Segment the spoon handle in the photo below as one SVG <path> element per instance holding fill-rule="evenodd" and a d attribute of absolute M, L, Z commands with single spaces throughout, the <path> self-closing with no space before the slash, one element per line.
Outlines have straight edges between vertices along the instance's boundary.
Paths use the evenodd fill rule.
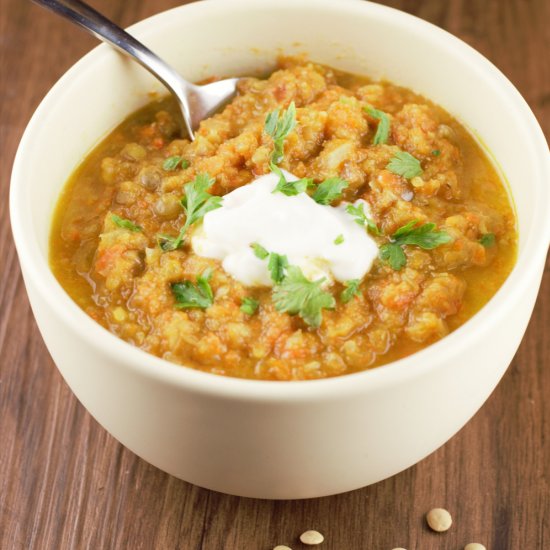
<path fill-rule="evenodd" d="M 179 100 L 188 130 L 192 133 L 190 126 L 190 114 L 186 96 L 195 87 L 185 80 L 172 68 L 139 41 L 90 6 L 79 0 L 31 0 L 36 4 L 48 9 L 85 29 L 101 40 L 108 43 L 120 51 L 132 57 L 162 82 Z"/>

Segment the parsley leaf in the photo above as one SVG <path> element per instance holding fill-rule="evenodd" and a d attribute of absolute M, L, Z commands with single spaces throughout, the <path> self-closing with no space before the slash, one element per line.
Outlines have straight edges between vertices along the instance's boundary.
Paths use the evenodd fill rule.
<path fill-rule="evenodd" d="M 345 211 L 355 218 L 355 222 L 362 227 L 366 226 L 368 230 L 373 234 L 377 236 L 381 236 L 382 232 L 381 231 L 373 220 L 367 217 L 366 213 L 364 211 L 364 203 L 359 203 L 357 206 L 353 204 L 348 204 Z"/>
<path fill-rule="evenodd" d="M 276 283 L 280 283 L 285 277 L 286 270 L 289 266 L 287 256 L 285 255 L 280 255 L 273 252 L 269 254 L 268 269 L 270 272 L 272 280 Z"/>
<path fill-rule="evenodd" d="M 432 150 L 431 153 L 432 155 L 438 157 L 436 156 L 440 156 L 441 152 L 440 150 Z"/>
<path fill-rule="evenodd" d="M 382 231 L 381 231 L 373 220 L 369 218 L 366 218 L 367 229 L 373 234 L 377 236 L 381 236 L 383 235 Z"/>
<path fill-rule="evenodd" d="M 213 293 L 209 283 L 212 273 L 211 269 L 206 269 L 197 279 L 196 285 L 189 281 L 185 281 L 171 284 L 171 289 L 176 301 L 175 307 L 182 309 L 195 308 L 205 309 L 211 306 L 214 300 Z"/>
<path fill-rule="evenodd" d="M 405 236 L 409 234 L 414 227 L 418 224 L 418 220 L 414 219 L 397 229 L 392 236 L 393 240 L 401 236 Z"/>
<path fill-rule="evenodd" d="M 286 269 L 289 265 L 287 256 L 278 254 L 274 252 L 269 253 L 264 247 L 257 243 L 252 243 L 251 246 L 256 256 L 257 257 L 262 260 L 268 258 L 268 268 L 272 280 L 276 283 L 281 282 L 284 278 L 286 273 Z"/>
<path fill-rule="evenodd" d="M 394 243 L 385 243 L 380 247 L 379 251 L 379 255 L 380 259 L 389 264 L 394 270 L 398 271 L 402 269 L 406 264 L 406 256 L 402 248 L 398 244 Z"/>
<path fill-rule="evenodd" d="M 258 243 L 253 243 L 250 245 L 256 257 L 262 260 L 268 257 L 269 256 L 269 252 L 263 247 Z"/>
<path fill-rule="evenodd" d="M 350 204 L 346 206 L 346 212 L 353 216 L 355 218 L 354 221 L 359 225 L 363 227 L 367 224 L 367 217 L 364 211 L 364 204 L 359 202 L 359 205 Z"/>
<path fill-rule="evenodd" d="M 246 297 L 242 299 L 242 303 L 239 309 L 246 314 L 253 315 L 257 310 L 259 306 L 259 301 L 251 297 Z"/>
<path fill-rule="evenodd" d="M 395 174 L 399 175 L 408 179 L 421 175 L 423 171 L 419 160 L 407 152 L 402 151 L 398 151 L 392 158 L 386 167 L 389 170 Z"/>
<path fill-rule="evenodd" d="M 186 215 L 186 220 L 177 237 L 162 234 L 158 236 L 159 244 L 164 251 L 174 250 L 180 247 L 183 241 L 186 231 L 190 226 L 203 218 L 205 214 L 212 210 L 219 208 L 222 204 L 222 197 L 212 195 L 206 190 L 214 184 L 215 179 L 211 177 L 206 173 L 196 175 L 196 179 L 184 185 L 185 196 L 181 199 L 181 203 Z"/>
<path fill-rule="evenodd" d="M 310 178 L 304 178 L 293 181 L 287 181 L 285 176 L 279 167 L 272 163 L 270 165 L 272 172 L 279 176 L 279 182 L 272 192 L 273 193 L 280 192 L 288 196 L 294 196 L 306 191 L 308 187 L 313 186 L 313 180 Z"/>
<path fill-rule="evenodd" d="M 170 157 L 165 160 L 162 166 L 164 170 L 168 171 L 172 171 L 176 169 L 180 164 L 182 169 L 188 168 L 190 164 L 187 160 L 180 156 L 175 155 Z"/>
<path fill-rule="evenodd" d="M 405 245 L 412 245 L 417 246 L 423 249 L 430 250 L 448 242 L 452 239 L 447 232 L 435 230 L 435 223 L 426 223 L 419 226 L 419 220 L 412 220 L 395 231 L 391 238 L 391 242 L 385 244 L 380 247 L 379 256 L 382 260 L 388 263 L 393 269 L 398 270 L 402 269 L 406 263 L 406 256 L 402 248 Z"/>
<path fill-rule="evenodd" d="M 221 207 L 223 198 L 219 196 L 214 196 L 206 191 L 213 185 L 215 179 L 210 177 L 207 173 L 202 174 L 198 174 L 193 182 L 188 183 L 184 185 L 184 189 L 185 195 L 181 201 L 183 207 L 187 218 L 185 223 L 187 227 L 202 219 L 207 212 Z"/>
<path fill-rule="evenodd" d="M 269 253 L 267 250 L 258 243 L 253 243 L 250 245 L 253 250 L 256 257 L 263 260 L 269 257 L 268 262 L 268 268 L 272 280 L 276 283 L 281 282 L 285 276 L 287 267 L 289 265 L 287 256 L 278 254 L 274 252 Z"/>
<path fill-rule="evenodd" d="M 377 145 L 380 144 L 385 144 L 388 142 L 390 126 L 390 120 L 387 114 L 377 109 L 370 107 L 365 107 L 364 109 L 370 117 L 377 119 L 379 121 L 376 133 L 373 140 L 373 144 Z"/>
<path fill-rule="evenodd" d="M 486 248 L 494 246 L 496 242 L 496 237 L 494 233 L 485 233 L 480 237 L 479 242 L 481 244 Z"/>
<path fill-rule="evenodd" d="M 212 290 L 209 284 L 209 280 L 211 279 L 212 275 L 212 268 L 207 268 L 201 275 L 197 277 L 197 284 L 205 296 L 206 296 L 210 299 L 212 303 L 214 298 Z"/>
<path fill-rule="evenodd" d="M 298 314 L 307 324 L 315 328 L 319 327 L 322 320 L 322 309 L 333 309 L 335 306 L 335 298 L 320 287 L 325 278 L 315 281 L 309 281 L 303 274 L 300 268 L 296 266 L 288 266 L 287 270 L 287 274 L 281 282 L 274 288 L 273 295 L 273 300 L 275 307 L 278 311 L 284 312 L 294 315 Z"/>
<path fill-rule="evenodd" d="M 339 234 L 335 239 L 334 241 L 333 241 L 335 245 L 339 245 L 343 243 L 344 242 L 344 238 L 343 234 Z"/>
<path fill-rule="evenodd" d="M 418 220 L 414 220 L 398 229 L 392 236 L 393 240 L 400 245 L 414 245 L 427 250 L 433 249 L 450 241 L 451 237 L 447 232 L 434 230 L 436 224 L 432 223 L 428 223 L 418 226 Z"/>
<path fill-rule="evenodd" d="M 164 234 L 157 234 L 157 240 L 158 244 L 163 251 L 171 251 L 175 250 L 180 247 L 184 237 L 185 232 L 182 227 L 178 236 L 174 237 L 170 235 Z"/>
<path fill-rule="evenodd" d="M 334 200 L 340 197 L 343 190 L 349 186 L 348 182 L 338 177 L 332 177 L 323 181 L 316 189 L 312 197 L 318 204 L 325 205 L 329 205 Z"/>
<path fill-rule="evenodd" d="M 138 232 L 142 231 L 142 227 L 133 223 L 133 222 L 127 219 L 122 218 L 115 214 L 111 214 L 111 218 L 114 223 L 119 227 L 129 230 L 133 232 Z"/>
<path fill-rule="evenodd" d="M 272 164 L 278 164 L 284 159 L 284 141 L 296 125 L 296 109 L 295 104 L 293 101 L 286 110 L 280 113 L 279 108 L 268 114 L 265 120 L 264 131 L 273 138 L 274 148 L 271 158 Z"/>
<path fill-rule="evenodd" d="M 358 279 L 353 279 L 345 282 L 344 284 L 346 288 L 342 292 L 340 296 L 342 303 L 346 303 L 350 302 L 353 297 L 360 294 L 359 288 L 360 280 Z"/>

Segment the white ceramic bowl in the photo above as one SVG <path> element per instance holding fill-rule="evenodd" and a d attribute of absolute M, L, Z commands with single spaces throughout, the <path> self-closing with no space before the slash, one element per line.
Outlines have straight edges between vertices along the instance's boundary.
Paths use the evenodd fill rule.
<path fill-rule="evenodd" d="M 389 8 L 356 0 L 212 0 L 170 10 L 135 25 L 131 31 L 192 80 L 216 75 L 248 74 L 272 65 L 278 48 L 286 52 L 307 51 L 314 60 L 349 71 L 384 77 L 415 90 L 439 103 L 484 139 L 508 179 L 517 207 L 520 238 L 518 264 L 500 291 L 483 310 L 457 331 L 422 352 L 384 367 L 334 379 L 303 382 L 268 382 L 239 380 L 207 374 L 165 362 L 125 343 L 103 329 L 74 304 L 56 281 L 48 267 L 48 237 L 53 209 L 61 188 L 79 161 L 115 124 L 147 101 L 147 92 L 162 89 L 143 69 L 102 45 L 80 60 L 53 88 L 36 111 L 22 139 L 13 170 L 11 193 L 11 213 L 14 235 L 31 304 L 47 347 L 63 376 L 83 405 L 114 437 L 144 459 L 175 476 L 204 487 L 242 496 L 273 498 L 315 497 L 347 491 L 379 481 L 412 465 L 447 441 L 483 404 L 507 368 L 524 333 L 537 294 L 550 237 L 550 171 L 548 149 L 542 133 L 530 109 L 509 81 L 487 60 L 453 36 L 421 20 Z"/>

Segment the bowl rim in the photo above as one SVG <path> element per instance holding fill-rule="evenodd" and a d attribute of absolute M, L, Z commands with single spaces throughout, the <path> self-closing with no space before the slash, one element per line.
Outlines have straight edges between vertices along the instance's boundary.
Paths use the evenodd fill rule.
<path fill-rule="evenodd" d="M 34 133 L 49 105 L 70 80 L 79 74 L 94 70 L 112 50 L 108 45 L 101 44 L 81 58 L 57 81 L 38 106 L 26 128 L 18 148 L 13 167 L 10 188 L 10 215 L 13 234 L 21 264 L 33 285 L 64 325 L 75 331 L 93 348 L 101 344 L 102 352 L 116 361 L 112 368 L 125 368 L 160 382 L 198 393 L 250 401 L 302 402 L 321 399 L 332 399 L 376 390 L 422 376 L 446 364 L 459 354 L 461 348 L 470 346 L 483 335 L 483 327 L 491 326 L 499 316 L 510 314 L 529 287 L 539 280 L 540 263 L 544 261 L 550 238 L 550 218 L 542 215 L 544 200 L 537 204 L 534 214 L 542 230 L 536 240 L 532 230 L 518 256 L 514 268 L 498 291 L 481 310 L 457 329 L 442 339 L 411 355 L 385 365 L 354 373 L 324 379 L 291 381 L 251 380 L 219 375 L 176 364 L 148 353 L 122 340 L 94 321 L 72 300 L 55 278 L 36 241 L 24 237 L 32 234 L 32 224 L 23 214 L 26 208 L 24 198 L 26 185 L 21 184 L 26 151 L 32 142 Z M 486 78 L 494 81 L 518 115 L 531 138 L 528 144 L 537 159 L 540 181 L 550 182 L 550 157 L 544 135 L 532 111 L 512 83 L 484 56 L 452 34 L 413 15 L 385 6 L 361 0 L 267 0 L 252 4 L 247 0 L 231 0 L 230 9 L 251 10 L 267 4 L 289 10 L 309 4 L 316 8 L 343 11 L 358 15 L 392 19 L 393 24 L 416 28 L 453 51 L 453 55 L 467 58 Z M 169 19 L 176 12 L 207 11 L 228 8 L 228 0 L 209 0 L 172 8 L 140 21 L 128 28 L 137 38 L 146 39 L 148 34 L 154 34 L 156 25 Z M 540 187 L 541 195 L 549 196 L 549 187 Z"/>

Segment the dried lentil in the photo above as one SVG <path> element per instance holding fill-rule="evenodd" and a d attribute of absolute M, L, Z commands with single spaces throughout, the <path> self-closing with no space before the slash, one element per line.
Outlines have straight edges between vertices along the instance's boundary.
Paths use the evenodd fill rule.
<path fill-rule="evenodd" d="M 433 531 L 440 532 L 445 532 L 451 527 L 452 523 L 452 518 L 450 514 L 447 510 L 440 508 L 434 508 L 427 513 L 426 518 L 427 522 L 429 526 Z"/>
<path fill-rule="evenodd" d="M 320 532 L 313 530 L 308 530 L 300 535 L 300 540 L 303 544 L 310 545 L 317 545 L 321 544 L 324 540 L 324 536 Z"/>

